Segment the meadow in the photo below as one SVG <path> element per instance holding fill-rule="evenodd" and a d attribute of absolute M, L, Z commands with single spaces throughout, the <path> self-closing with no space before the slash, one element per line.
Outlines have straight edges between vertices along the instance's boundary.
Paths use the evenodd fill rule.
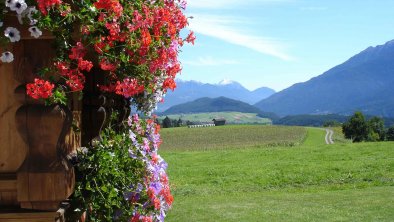
<path fill-rule="evenodd" d="M 212 122 L 212 119 L 217 118 L 225 118 L 227 123 L 238 124 L 272 124 L 271 120 L 267 118 L 263 118 L 259 117 L 256 113 L 252 113 L 230 112 L 208 112 L 210 113 L 205 113 L 185 114 L 167 115 L 168 117 L 172 119 L 176 119 L 176 120 L 180 118 L 184 121 L 199 122 L 207 123 L 208 122 Z M 163 116 L 158 119 L 162 119 L 161 120 L 165 118 L 165 116 Z"/>
<path fill-rule="evenodd" d="M 230 126 L 225 126 L 202 128 L 184 128 L 186 127 L 163 129 L 161 133 L 164 142 L 161 147 L 162 150 L 169 151 L 179 150 L 180 151 L 203 150 L 232 149 L 249 148 L 255 146 L 274 147 L 282 145 L 285 146 L 293 146 L 301 144 L 306 137 L 307 132 L 305 128 L 299 127 L 275 126 L 247 125 L 228 125 Z"/>
<path fill-rule="evenodd" d="M 169 213 L 166 221 L 289 221 L 394 221 L 394 142 L 388 142 L 351 144 L 344 140 L 332 145 L 326 145 L 324 141 L 325 130 L 313 128 L 266 126 L 226 126 L 220 127 L 197 129 L 180 128 L 161 130 L 164 142 L 160 152 L 169 164 L 169 174 L 175 200 L 173 208 Z M 242 143 L 234 142 L 233 138 L 239 134 L 250 137 L 239 137 Z M 216 145 L 207 148 L 207 140 Z M 282 139 L 287 139 L 291 143 L 281 143 Z M 214 140 L 221 137 L 220 142 Z"/>

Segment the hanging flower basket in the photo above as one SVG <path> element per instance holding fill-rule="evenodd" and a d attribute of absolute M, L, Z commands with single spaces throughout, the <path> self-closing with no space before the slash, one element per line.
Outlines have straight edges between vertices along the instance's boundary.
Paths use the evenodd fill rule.
<path fill-rule="evenodd" d="M 175 89 L 175 78 L 182 68 L 177 58 L 181 46 L 186 42 L 195 43 L 193 31 L 182 39 L 179 32 L 187 26 L 187 19 L 183 13 L 187 3 L 182 0 L 127 1 L 117 0 L 86 0 L 82 1 L 40 0 L 6 0 L 0 7 L 0 30 L 5 33 L 0 38 L 0 63 L 2 91 L 0 104 L 1 126 L 11 131 L 11 135 L 1 131 L 0 138 L 7 142 L 7 147 L 1 147 L 0 154 L 0 184 L 16 184 L 17 189 L 12 186 L 0 191 L 0 197 L 12 194 L 8 201 L 0 198 L 0 205 L 18 205 L 23 208 L 47 210 L 56 210 L 60 201 L 70 197 L 72 212 L 79 216 L 84 212 L 88 220 L 95 221 L 119 220 L 124 221 L 162 221 L 173 200 L 169 188 L 165 162 L 157 153 L 160 143 L 159 128 L 154 119 L 149 117 L 166 92 Z M 136 115 L 130 118 L 130 105 L 134 106 L 147 118 L 141 119 Z M 9 148 L 19 153 L 14 158 L 16 163 L 12 163 Z M 70 162 L 72 158 L 75 169 Z M 15 138 L 13 143 L 10 136 Z"/>

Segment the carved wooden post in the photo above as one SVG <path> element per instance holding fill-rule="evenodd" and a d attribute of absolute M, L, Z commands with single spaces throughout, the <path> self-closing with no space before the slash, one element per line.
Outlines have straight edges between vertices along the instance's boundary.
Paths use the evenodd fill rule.
<path fill-rule="evenodd" d="M 22 40 L 12 45 L 11 51 L 15 54 L 15 61 L 11 63 L 5 63 L 0 66 L 0 209 L 23 209 L 43 210 L 55 212 L 59 209 L 60 202 L 66 199 L 72 194 L 74 186 L 74 169 L 67 160 L 66 155 L 81 146 L 81 137 L 79 133 L 72 130 L 72 124 L 81 127 L 81 102 L 71 97 L 69 106 L 47 106 L 26 96 L 25 89 L 25 84 L 33 81 L 38 70 L 45 66 L 51 65 L 54 52 L 52 48 L 52 37 L 47 32 L 39 39 L 32 39 L 29 34 L 21 32 Z M 0 221 L 29 221 L 28 217 L 18 216 L 2 213 L 0 210 Z M 27 28 L 16 24 L 16 18 L 4 21 L 22 31 L 27 31 Z M 51 215 L 50 220 L 41 221 L 55 221 L 56 214 Z M 37 222 L 42 220 L 35 217 Z M 48 219 L 48 214 L 44 215 Z"/>
<path fill-rule="evenodd" d="M 99 84 L 103 84 L 105 76 L 103 71 L 97 68 L 93 68 L 90 73 L 86 78 L 85 88 L 83 92 L 84 95 L 83 100 L 82 125 L 82 146 L 88 146 L 94 139 L 98 139 L 101 130 L 108 126 L 112 112 L 117 111 L 119 115 L 117 121 L 119 124 L 123 121 L 127 119 L 130 114 L 130 101 L 121 96 L 107 95 L 102 93 L 97 86 Z"/>
<path fill-rule="evenodd" d="M 98 90 L 97 85 L 104 83 L 104 72 L 96 68 L 87 74 L 83 101 L 79 100 L 77 95 L 70 96 L 68 106 L 55 105 L 46 107 L 42 102 L 32 99 L 26 95 L 25 85 L 32 82 L 40 68 L 52 65 L 54 53 L 52 46 L 53 36 L 49 33 L 45 33 L 38 39 L 33 39 L 27 31 L 27 27 L 20 26 L 15 18 L 8 18 L 4 22 L 20 30 L 22 39 L 10 48 L 15 56 L 14 63 L 5 63 L 0 65 L 0 221 L 57 221 L 61 221 L 61 217 L 57 212 L 60 202 L 68 198 L 73 192 L 75 180 L 74 170 L 66 156 L 82 146 L 88 146 L 93 139 L 99 139 L 98 134 L 108 123 L 109 118 L 113 110 L 119 111 L 119 122 L 125 120 L 130 114 L 130 102 L 121 96 L 108 96 L 103 94 Z M 49 213 L 34 213 L 42 216 L 31 217 L 31 213 L 18 213 L 20 209 L 41 210 L 47 211 Z M 3 209 L 12 209 L 14 213 L 5 213 Z M 82 131 L 74 131 L 72 126 L 78 127 Z"/>

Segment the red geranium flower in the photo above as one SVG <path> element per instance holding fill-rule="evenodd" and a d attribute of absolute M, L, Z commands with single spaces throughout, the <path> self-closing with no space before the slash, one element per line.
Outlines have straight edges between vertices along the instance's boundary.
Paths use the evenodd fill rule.
<path fill-rule="evenodd" d="M 144 91 L 144 87 L 143 85 L 139 85 L 136 79 L 126 78 L 122 81 L 124 82 L 119 82 L 119 80 L 116 84 L 116 94 L 121 95 L 122 95 L 127 98 L 129 98 Z"/>
<path fill-rule="evenodd" d="M 77 42 L 75 46 L 71 48 L 71 53 L 69 54 L 69 58 L 72 59 L 77 60 L 85 56 L 86 52 L 86 50 L 81 42 Z"/>
<path fill-rule="evenodd" d="M 93 4 L 98 9 L 102 9 L 106 10 L 110 12 L 112 12 L 118 17 L 120 17 L 121 16 L 123 12 L 123 8 L 119 1 L 115 0 L 99 0 Z"/>
<path fill-rule="evenodd" d="M 100 66 L 102 70 L 111 71 L 115 71 L 117 67 L 116 66 L 116 65 L 111 63 L 104 59 L 103 58 L 100 62 Z"/>
<path fill-rule="evenodd" d="M 163 88 L 166 89 L 171 89 L 173 92 L 176 87 L 176 83 L 173 78 L 168 78 L 166 79 L 165 80 L 163 84 Z"/>
<path fill-rule="evenodd" d="M 48 14 L 48 10 L 52 7 L 58 5 L 59 5 L 63 2 L 60 0 L 37 0 L 37 2 L 39 9 L 43 15 L 47 15 Z"/>
<path fill-rule="evenodd" d="M 85 70 L 85 71 L 89 72 L 93 66 L 93 63 L 91 61 L 85 60 L 84 60 L 80 58 L 78 61 L 78 67 L 81 71 Z"/>
<path fill-rule="evenodd" d="M 54 84 L 44 80 L 36 78 L 35 80 L 34 78 L 34 83 L 31 83 L 26 85 L 27 93 L 30 96 L 35 99 L 41 99 L 39 98 L 45 99 L 50 97 L 51 95 L 52 97 L 52 91 L 54 87 Z"/>
<path fill-rule="evenodd" d="M 190 31 L 190 32 L 187 37 L 186 40 L 186 42 L 191 43 L 194 45 L 194 42 L 196 38 L 193 31 Z"/>

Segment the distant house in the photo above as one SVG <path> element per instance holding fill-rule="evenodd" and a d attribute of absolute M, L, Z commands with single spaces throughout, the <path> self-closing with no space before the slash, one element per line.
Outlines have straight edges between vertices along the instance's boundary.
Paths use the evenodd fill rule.
<path fill-rule="evenodd" d="M 214 122 L 215 126 L 220 126 L 225 125 L 226 120 L 223 118 L 216 118 L 212 120 Z"/>

